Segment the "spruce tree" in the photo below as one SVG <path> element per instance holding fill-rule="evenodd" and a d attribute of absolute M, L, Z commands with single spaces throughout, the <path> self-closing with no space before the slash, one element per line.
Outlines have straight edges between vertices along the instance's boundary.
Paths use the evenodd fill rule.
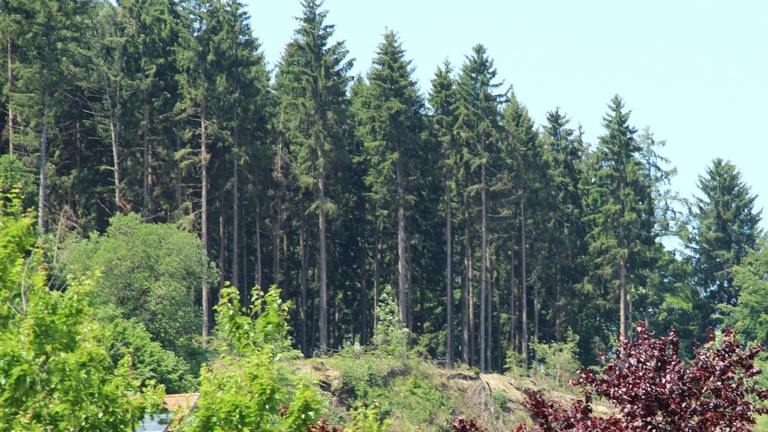
<path fill-rule="evenodd" d="M 754 208 L 756 198 L 741 178 L 741 174 L 735 165 L 717 157 L 698 180 L 698 187 L 701 195 L 695 197 L 692 213 L 694 224 L 691 237 L 687 245 L 693 256 L 694 280 L 705 298 L 709 314 L 714 313 L 718 304 L 735 306 L 739 299 L 739 287 L 734 284 L 734 267 L 739 265 L 750 249 L 755 249 L 762 232 L 759 226 L 762 212 Z"/>
<path fill-rule="evenodd" d="M 616 94 L 609 104 L 609 110 L 603 118 L 605 134 L 599 137 L 599 143 L 594 155 L 589 176 L 591 181 L 587 186 L 589 209 L 584 220 L 588 227 L 587 239 L 589 246 L 591 266 L 588 283 L 603 289 L 601 299 L 609 306 L 618 297 L 619 332 L 627 337 L 630 323 L 628 296 L 632 287 L 643 285 L 644 270 L 652 268 L 655 263 L 654 255 L 649 252 L 656 244 L 655 221 L 655 209 L 653 201 L 653 185 L 645 174 L 647 169 L 641 159 L 642 148 L 635 138 L 636 131 L 629 123 L 630 112 L 625 110 L 622 99 Z"/>
<path fill-rule="evenodd" d="M 19 9 L 13 12 L 21 14 L 25 30 L 18 44 L 20 49 L 24 51 L 26 61 L 14 67 L 15 78 L 19 93 L 15 97 L 19 103 L 19 115 L 25 118 L 39 143 L 39 181 L 38 226 L 40 233 L 45 231 L 47 215 L 48 169 L 48 156 L 51 136 L 56 124 L 57 109 L 64 97 L 64 91 L 76 76 L 73 72 L 83 66 L 77 62 L 80 58 L 81 44 L 86 41 L 85 31 L 90 25 L 92 1 L 66 2 L 55 2 L 44 0 L 34 0 L 23 3 Z"/>
<path fill-rule="evenodd" d="M 395 215 L 397 230 L 397 265 L 398 299 L 401 322 L 406 323 L 407 310 L 406 293 L 406 232 L 407 216 L 414 198 L 410 188 L 419 161 L 416 151 L 419 145 L 423 128 L 422 114 L 423 102 L 419 95 L 417 85 L 411 74 L 410 61 L 405 59 L 405 51 L 394 32 L 390 31 L 384 35 L 384 41 L 380 45 L 371 70 L 368 75 L 369 87 L 363 94 L 365 98 L 358 113 L 362 126 L 360 132 L 370 164 L 365 180 L 372 192 L 372 196 L 384 215 Z"/>
<path fill-rule="evenodd" d="M 457 162 L 458 153 L 456 134 L 454 128 L 458 120 L 456 113 L 456 100 L 455 81 L 452 76 L 453 68 L 447 60 L 442 66 L 438 68 L 432 81 L 432 89 L 429 96 L 429 102 L 432 109 L 432 115 L 431 119 L 432 131 L 442 145 L 443 163 L 443 174 L 444 204 L 446 267 L 445 272 L 446 286 L 446 363 L 448 368 L 453 368 L 454 341 L 453 343 L 454 331 L 453 272 L 453 217 L 452 213 L 453 201 L 453 184 L 454 168 Z"/>
<path fill-rule="evenodd" d="M 466 162 L 469 166 L 470 172 L 479 170 L 479 177 L 470 183 L 466 193 L 471 196 L 478 192 L 480 196 L 481 229 L 480 264 L 481 271 L 480 280 L 480 331 L 478 336 L 480 340 L 480 369 L 485 372 L 489 370 L 488 331 L 489 318 L 486 313 L 489 299 L 487 288 L 489 279 L 488 202 L 487 198 L 490 181 L 488 177 L 490 157 L 498 139 L 500 114 L 500 108 L 507 96 L 506 92 L 497 93 L 502 84 L 495 81 L 497 73 L 492 59 L 488 57 L 486 48 L 479 44 L 474 46 L 471 54 L 462 66 L 457 81 L 457 108 L 460 119 L 459 132 L 468 153 Z"/>
<path fill-rule="evenodd" d="M 321 9 L 323 1 L 311 0 L 302 0 L 303 14 L 298 19 L 300 26 L 286 48 L 278 69 L 276 87 L 285 109 L 285 113 L 291 129 L 288 133 L 296 146 L 296 170 L 299 183 L 316 197 L 310 206 L 317 212 L 318 221 L 319 337 L 320 351 L 328 350 L 328 280 L 327 215 L 334 206 L 328 182 L 330 176 L 344 157 L 344 145 L 349 102 L 347 92 L 351 79 L 348 74 L 353 62 L 347 59 L 347 51 L 343 42 L 330 43 L 335 27 L 324 23 L 328 12 Z"/>

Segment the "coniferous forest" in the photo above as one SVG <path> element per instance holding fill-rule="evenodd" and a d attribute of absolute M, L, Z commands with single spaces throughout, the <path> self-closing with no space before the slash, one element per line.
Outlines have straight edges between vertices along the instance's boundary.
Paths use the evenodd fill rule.
<path fill-rule="evenodd" d="M 416 83 L 405 43 L 392 30 L 384 34 L 371 65 L 363 76 L 352 76 L 353 56 L 335 36 L 332 17 L 318 0 L 302 0 L 303 11 L 277 65 L 269 69 L 243 3 L 233 0 L 177 0 L 72 1 L 0 0 L 1 81 L 0 110 L 0 190 L 20 195 L 24 208 L 34 208 L 52 290 L 66 291 L 75 281 L 65 275 L 99 271 L 92 293 L 97 319 L 112 325 L 114 337 L 135 340 L 148 332 L 144 348 L 171 355 L 158 377 L 181 392 L 195 387 L 189 382 L 208 358 L 206 344 L 221 324 L 214 310 L 231 284 L 243 306 L 274 284 L 292 307 L 286 310 L 290 344 L 307 358 L 372 343 L 380 306 L 394 300 L 398 319 L 409 331 L 408 345 L 450 368 L 461 363 L 488 372 L 504 372 L 513 365 L 527 370 L 547 343 L 574 343 L 580 364 L 593 365 L 639 322 L 660 333 L 676 327 L 686 357 L 711 328 L 733 327 L 748 342 L 768 342 L 768 326 L 764 321 L 768 254 L 755 197 L 732 162 L 717 158 L 701 170 L 696 198 L 684 200 L 670 189 L 675 163 L 664 158 L 664 142 L 634 125 L 629 102 L 617 95 L 607 101 L 597 142 L 586 142 L 576 119 L 554 106 L 542 124 L 535 124 L 524 102 L 498 78 L 492 53 L 477 43 L 459 64 L 442 63 L 429 83 Z"/>

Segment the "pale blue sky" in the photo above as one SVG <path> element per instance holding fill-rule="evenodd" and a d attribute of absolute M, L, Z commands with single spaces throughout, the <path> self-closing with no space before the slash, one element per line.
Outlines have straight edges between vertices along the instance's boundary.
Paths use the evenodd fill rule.
<path fill-rule="evenodd" d="M 660 151 L 679 171 L 671 186 L 689 199 L 697 191 L 696 181 L 715 156 L 730 160 L 736 165 L 758 199 L 756 207 L 768 209 L 768 117 L 764 110 L 768 99 L 768 1 L 606 1 L 378 0 L 326 0 L 324 7 L 329 10 L 327 22 L 336 25 L 336 38 L 345 40 L 351 56 L 357 59 L 354 74 L 366 72 L 386 29 L 397 31 L 416 70 L 416 76 L 424 94 L 436 69 L 447 57 L 457 68 L 475 43 L 484 43 L 495 62 L 500 78 L 513 85 L 518 99 L 525 104 L 538 124 L 544 121 L 546 112 L 559 106 L 572 120 L 572 126 L 582 123 L 588 141 L 596 144 L 607 102 L 618 92 L 632 111 L 631 121 L 639 130 L 648 125 L 658 140 L 667 140 L 667 146 Z M 293 18 L 302 11 L 298 0 L 244 0 L 249 6 L 254 33 L 261 40 L 270 66 L 274 66 L 297 25 Z"/>

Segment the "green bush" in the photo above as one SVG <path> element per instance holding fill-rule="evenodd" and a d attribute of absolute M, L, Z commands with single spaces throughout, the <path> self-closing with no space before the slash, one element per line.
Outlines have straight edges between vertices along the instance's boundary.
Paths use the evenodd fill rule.
<path fill-rule="evenodd" d="M 580 367 L 578 359 L 578 336 L 569 329 L 567 334 L 565 342 L 547 344 L 543 343 L 532 343 L 531 345 L 536 354 L 536 360 L 533 367 L 533 372 L 537 377 L 551 380 L 557 387 L 564 388 L 571 378 L 575 378 Z"/>
<path fill-rule="evenodd" d="M 48 290 L 47 277 L 41 258 L 42 250 L 32 248 L 35 243 L 34 216 L 21 210 L 21 201 L 17 196 L 0 193 L 0 431 L 43 431 L 133 430 L 146 413 L 155 412 L 162 400 L 162 391 L 142 386 L 133 371 L 130 356 L 126 356 L 115 366 L 103 341 L 110 336 L 92 317 L 93 312 L 86 301 L 93 287 L 90 278 L 72 279 L 66 292 Z"/>
<path fill-rule="evenodd" d="M 109 228 L 104 235 L 94 235 L 71 246 L 62 256 L 60 272 L 78 274 L 97 271 L 102 274 L 94 283 L 94 289 L 90 294 L 95 310 L 107 308 L 118 312 L 120 317 L 140 323 L 164 349 L 170 350 L 189 364 L 194 373 L 208 357 L 198 342 L 202 327 L 202 313 L 200 305 L 200 286 L 205 277 L 212 285 L 217 279 L 203 251 L 201 242 L 194 234 L 181 231 L 169 224 L 151 224 L 142 222 L 137 214 L 116 215 L 111 219 Z"/>
<path fill-rule="evenodd" d="M 218 326 L 216 341 L 218 357 L 213 363 L 204 367 L 202 372 L 200 394 L 196 410 L 191 417 L 186 430 L 211 432 L 224 431 L 305 431 L 305 424 L 318 422 L 323 410 L 323 402 L 312 380 L 306 375 L 299 372 L 294 363 L 286 362 L 301 355 L 291 349 L 288 337 L 288 327 L 285 320 L 289 304 L 281 302 L 279 291 L 273 287 L 265 295 L 255 289 L 253 293 L 253 303 L 247 312 L 240 305 L 240 298 L 236 289 L 227 286 L 221 293 L 220 303 L 216 306 Z"/>

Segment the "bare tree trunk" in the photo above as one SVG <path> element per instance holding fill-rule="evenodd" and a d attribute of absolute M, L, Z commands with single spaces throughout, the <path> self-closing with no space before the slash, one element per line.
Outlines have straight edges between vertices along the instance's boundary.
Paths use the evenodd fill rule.
<path fill-rule="evenodd" d="M 626 310 L 627 306 L 626 295 L 626 265 L 623 259 L 620 262 L 620 331 L 623 336 L 628 337 L 626 322 Z"/>
<path fill-rule="evenodd" d="M 487 339 L 485 356 L 487 357 L 486 362 L 487 372 L 490 372 L 492 368 L 492 364 L 493 324 L 493 311 L 492 307 L 493 301 L 493 294 L 492 273 L 490 262 L 490 258 L 488 255 L 487 272 L 487 297 L 486 295 L 487 303 Z"/>
<path fill-rule="evenodd" d="M 261 245 L 260 235 L 261 231 L 260 206 L 257 199 L 256 212 L 256 276 L 256 285 L 260 291 L 262 288 L 262 268 Z"/>
<path fill-rule="evenodd" d="M 320 299 L 319 310 L 319 328 L 320 350 L 325 353 L 328 348 L 328 333 L 327 278 L 327 261 L 326 238 L 325 199 L 325 186 L 324 169 L 321 165 L 318 182 L 319 194 L 319 207 L 318 211 L 319 225 L 319 267 L 320 289 L 319 295 Z M 321 149 L 318 153 L 320 162 L 325 159 Z"/>
<path fill-rule="evenodd" d="M 299 239 L 301 254 L 301 307 L 300 311 L 301 327 L 300 339 L 302 352 L 308 357 L 312 354 L 307 344 L 307 308 L 308 286 L 308 261 L 309 257 L 307 241 L 308 240 L 306 215 L 302 211 L 302 224 Z"/>
<path fill-rule="evenodd" d="M 12 40 L 11 40 L 10 31 L 7 35 L 8 57 L 8 105 L 9 121 L 8 126 L 9 148 L 10 156 L 14 156 L 14 142 L 13 138 L 14 134 L 14 124 L 13 122 L 14 118 L 12 98 L 13 86 L 13 76 L 12 65 L 13 61 L 12 52 Z"/>
<path fill-rule="evenodd" d="M 534 285 L 534 342 L 537 343 L 540 341 L 539 334 L 539 311 L 540 307 L 539 302 L 539 297 L 540 281 L 537 273 Z"/>
<path fill-rule="evenodd" d="M 473 262 L 471 249 L 468 249 L 468 263 L 469 265 L 467 274 L 469 283 L 468 287 L 469 309 L 469 337 L 471 365 L 475 365 L 476 357 L 475 359 L 476 351 L 476 342 L 475 315 L 474 293 L 473 282 Z"/>
<path fill-rule="evenodd" d="M 149 121 L 148 104 L 147 83 L 144 83 L 143 90 L 143 112 L 142 129 L 143 151 L 143 185 L 142 189 L 143 195 L 143 211 L 144 221 L 149 220 L 151 211 L 150 210 L 149 177 L 149 158 L 148 125 Z M 202 138 L 203 144 L 203 157 L 207 157 L 207 143 L 205 143 L 206 138 Z M 205 135 L 205 113 L 201 121 L 203 126 L 203 130 L 202 134 Z M 204 181 L 207 185 L 207 173 L 203 173 L 206 179 Z M 207 205 L 205 202 L 202 207 L 207 211 Z M 207 161 L 204 161 L 204 171 L 206 170 Z M 203 192 L 207 197 L 207 192 Z M 206 109 L 203 106 L 203 111 Z"/>
<path fill-rule="evenodd" d="M 232 277 L 232 285 L 236 288 L 240 288 L 238 277 L 239 273 L 239 238 L 240 230 L 239 207 L 239 177 L 238 173 L 239 161 L 239 133 L 237 123 L 237 110 L 235 110 L 235 124 L 233 136 L 234 145 L 233 170 L 233 213 L 232 254 L 232 267 L 231 271 Z"/>
<path fill-rule="evenodd" d="M 248 236 L 247 227 L 247 223 L 243 225 L 243 229 L 242 238 L 243 238 L 242 247 L 243 252 L 241 255 L 242 285 L 244 296 L 244 302 L 247 308 L 250 308 L 251 302 L 251 290 L 248 284 L 247 257 L 247 250 L 248 252 L 247 243 Z"/>
<path fill-rule="evenodd" d="M 225 275 L 227 274 L 225 270 L 225 264 L 226 260 L 225 253 L 225 224 L 223 211 L 219 211 L 219 258 L 218 262 L 219 266 L 219 273 L 221 276 L 219 280 L 219 284 L 218 291 L 219 293 L 223 290 L 225 281 Z M 223 193 L 221 190 L 218 195 L 219 202 L 223 202 Z"/>
<path fill-rule="evenodd" d="M 177 210 L 181 207 L 183 199 L 182 182 L 182 170 L 180 164 L 176 162 L 175 167 L 176 185 L 175 202 L 175 209 Z M 174 134 L 176 139 L 176 143 L 175 152 L 178 152 L 181 148 L 181 138 L 178 129 L 174 129 Z"/>
<path fill-rule="evenodd" d="M 360 309 L 360 344 L 364 346 L 367 345 L 367 333 L 368 311 L 368 293 L 366 268 L 367 260 L 367 249 L 365 240 L 361 238 L 360 243 L 360 291 L 361 302 Z"/>
<path fill-rule="evenodd" d="M 121 209 L 123 206 L 121 201 L 120 186 L 119 151 L 119 128 L 120 106 L 120 83 L 119 72 L 114 102 L 110 89 L 111 83 L 105 70 L 103 76 L 105 89 L 105 93 L 108 106 L 113 158 L 113 164 L 115 191 L 115 204 L 117 209 Z"/>
<path fill-rule="evenodd" d="M 486 349 L 487 326 L 486 322 L 487 296 L 487 251 L 488 245 L 487 230 L 486 183 L 486 166 L 484 162 L 481 167 L 481 207 L 482 211 L 481 228 L 481 264 L 480 287 L 480 331 L 479 335 L 480 341 L 480 368 L 481 372 L 488 372 Z M 480 150 L 484 153 L 484 147 Z"/>
<path fill-rule="evenodd" d="M 564 320 L 562 302 L 563 302 L 562 295 L 562 272 L 560 258 L 558 253 L 556 258 L 557 260 L 557 269 L 556 292 L 556 297 L 555 310 L 556 314 L 555 327 L 555 337 L 557 342 L 563 342 L 563 322 Z"/>
<path fill-rule="evenodd" d="M 472 302 L 469 294 L 469 286 L 470 282 L 469 278 L 470 258 L 470 244 L 469 211 L 465 200 L 465 212 L 464 217 L 465 221 L 464 252 L 464 259 L 462 279 L 462 361 L 467 365 L 471 365 L 471 361 L 472 357 L 471 352 L 469 330 L 469 304 Z"/>
<path fill-rule="evenodd" d="M 45 231 L 45 223 L 47 190 L 46 183 L 47 179 L 46 170 L 47 161 L 48 129 L 49 103 L 49 89 L 45 86 L 44 93 L 43 123 L 42 127 L 40 158 L 40 176 L 39 199 L 39 221 L 38 219 L 39 232 L 41 236 Z"/>
<path fill-rule="evenodd" d="M 525 233 L 526 229 L 525 212 L 525 195 L 522 191 L 520 204 L 521 210 L 521 285 L 522 289 L 521 294 L 522 322 L 522 353 L 524 370 L 527 371 L 529 366 L 528 345 L 528 330 L 527 307 L 527 280 L 526 257 L 526 246 Z"/>
<path fill-rule="evenodd" d="M 454 331 L 453 326 L 453 294 L 452 247 L 452 214 L 450 178 L 450 168 L 448 162 L 447 146 L 444 150 L 445 166 L 445 176 L 444 181 L 445 193 L 446 243 L 446 306 L 447 316 L 446 339 L 446 366 L 449 370 L 453 368 L 453 335 Z"/>
<path fill-rule="evenodd" d="M 373 319 L 374 325 L 374 333 L 378 323 L 378 317 L 376 311 L 378 310 L 380 291 L 380 268 L 382 244 L 382 223 L 378 222 L 376 227 L 377 233 L 375 261 L 374 272 L 374 315 Z"/>
<path fill-rule="evenodd" d="M 408 312 L 406 294 L 406 256 L 405 245 L 406 241 L 405 234 L 405 220 L 404 197 L 402 173 L 402 162 L 398 158 L 396 169 L 398 201 L 398 234 L 397 238 L 398 246 L 398 287 L 399 299 L 400 319 L 402 323 L 407 323 Z"/>
<path fill-rule="evenodd" d="M 280 237 L 282 214 L 282 205 L 281 198 L 278 196 L 276 208 L 274 208 L 275 216 L 272 224 L 273 244 L 274 253 L 273 274 L 274 284 L 279 287 L 280 283 Z"/>
<path fill-rule="evenodd" d="M 517 324 L 516 298 L 515 271 L 514 234 L 515 233 L 511 234 L 510 249 L 510 315 L 511 319 L 510 334 L 510 344 L 515 351 L 517 347 L 515 339 L 516 333 L 515 328 Z"/>
<path fill-rule="evenodd" d="M 209 247 L 208 230 L 208 189 L 209 183 L 207 167 L 208 163 L 207 142 L 206 113 L 206 101 L 203 96 L 201 107 L 201 175 L 202 179 L 201 206 L 201 234 L 204 254 L 207 262 L 207 256 Z M 208 278 L 204 276 L 202 290 L 203 318 L 203 345 L 205 346 L 210 333 L 210 325 L 211 321 L 209 299 L 210 295 L 209 291 Z M 144 157 L 145 156 L 144 184 L 145 200 L 148 199 L 147 192 L 147 163 L 148 159 L 147 152 L 146 125 L 146 103 L 145 105 Z"/>

